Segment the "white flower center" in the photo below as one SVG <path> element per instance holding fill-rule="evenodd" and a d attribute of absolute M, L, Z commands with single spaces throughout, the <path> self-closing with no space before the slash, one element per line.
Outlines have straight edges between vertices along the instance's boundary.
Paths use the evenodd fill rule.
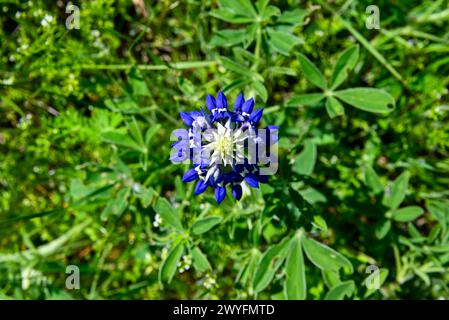
<path fill-rule="evenodd" d="M 233 160 L 237 160 L 237 163 L 243 163 L 244 155 L 244 140 L 246 139 L 246 135 L 240 130 L 232 130 L 230 120 L 224 126 L 217 122 L 217 130 L 211 130 L 205 134 L 205 137 L 210 143 L 204 146 L 204 151 L 209 155 L 210 153 L 210 166 L 217 165 L 215 164 L 231 165 Z"/>

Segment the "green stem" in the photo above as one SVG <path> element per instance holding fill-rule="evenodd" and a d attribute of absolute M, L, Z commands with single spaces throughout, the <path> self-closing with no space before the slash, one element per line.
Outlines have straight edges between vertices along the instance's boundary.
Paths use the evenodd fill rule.
<path fill-rule="evenodd" d="M 255 71 L 257 71 L 257 69 L 260 63 L 260 56 L 262 37 L 262 32 L 260 24 L 259 24 L 256 35 L 256 42 L 254 54 L 255 56 L 255 60 L 254 64 L 251 69 Z"/>
<path fill-rule="evenodd" d="M 90 70 L 128 70 L 134 67 L 139 70 L 144 71 L 159 71 L 176 69 L 177 70 L 198 68 L 207 67 L 214 65 L 218 62 L 214 61 L 186 61 L 184 62 L 177 62 L 165 65 L 144 65 L 140 64 L 136 65 L 132 64 L 113 64 L 109 65 L 95 64 L 87 64 L 75 66 L 79 69 Z"/>

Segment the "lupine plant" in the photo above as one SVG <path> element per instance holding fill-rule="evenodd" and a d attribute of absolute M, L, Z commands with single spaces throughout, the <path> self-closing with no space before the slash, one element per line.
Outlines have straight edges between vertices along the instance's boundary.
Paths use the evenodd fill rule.
<path fill-rule="evenodd" d="M 76 12 L 67 11 L 64 1 L 10 1 L 0 4 L 0 237 L 0 298 L 49 299 L 284 299 L 436 299 L 449 297 L 449 192 L 448 58 L 447 2 L 443 1 L 378 1 L 380 29 L 367 27 L 367 1 L 278 1 L 260 0 L 154 1 L 94 0 L 79 2 L 79 28 L 69 28 L 65 21 Z M 70 270 L 79 270 L 79 286 L 66 286 Z M 258 150 L 275 147 L 263 162 Z M 274 163 L 277 169 L 271 174 L 260 174 Z M 254 142 L 257 153 L 247 152 Z"/>

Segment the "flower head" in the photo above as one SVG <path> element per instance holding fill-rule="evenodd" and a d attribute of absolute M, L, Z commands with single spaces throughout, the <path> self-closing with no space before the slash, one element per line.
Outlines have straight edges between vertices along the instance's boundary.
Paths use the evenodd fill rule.
<path fill-rule="evenodd" d="M 195 191 L 196 195 L 203 193 L 209 187 L 214 188 L 215 199 L 219 204 L 226 198 L 228 184 L 232 195 L 237 201 L 242 198 L 243 192 L 242 183 L 255 188 L 259 188 L 259 183 L 267 182 L 267 176 L 263 174 L 261 168 L 268 163 L 261 164 L 261 151 L 277 141 L 277 126 L 269 126 L 266 130 L 267 134 L 262 135 L 261 130 L 257 128 L 263 113 L 263 109 L 254 109 L 254 98 L 245 101 L 242 93 L 235 100 L 233 111 L 229 110 L 226 96 L 220 91 L 215 99 L 211 94 L 206 97 L 206 110 L 187 112 L 181 112 L 180 116 L 182 120 L 189 128 L 185 134 L 179 134 L 180 140 L 172 144 L 176 151 L 171 157 L 172 162 L 182 162 L 186 160 L 192 160 L 193 167 L 186 172 L 183 177 L 183 182 L 191 182 L 196 181 Z"/>

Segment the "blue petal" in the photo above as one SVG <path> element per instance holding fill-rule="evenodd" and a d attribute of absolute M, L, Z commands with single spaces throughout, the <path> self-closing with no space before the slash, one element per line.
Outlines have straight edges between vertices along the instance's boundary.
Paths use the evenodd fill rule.
<path fill-rule="evenodd" d="M 257 110 L 251 113 L 249 120 L 255 122 L 253 123 L 258 123 L 260 120 L 263 114 L 263 109 L 257 109 Z"/>
<path fill-rule="evenodd" d="M 215 109 L 216 107 L 216 103 L 215 99 L 212 95 L 208 94 L 206 98 L 206 106 L 208 109 L 209 110 Z"/>
<path fill-rule="evenodd" d="M 232 189 L 232 193 L 234 198 L 239 201 L 241 199 L 242 195 L 242 188 L 240 184 L 235 184 L 237 185 L 233 185 Z"/>
<path fill-rule="evenodd" d="M 241 114 L 234 112 L 232 113 L 231 114 L 231 121 L 234 122 L 244 122 L 245 120 L 245 119 Z"/>
<path fill-rule="evenodd" d="M 223 201 L 226 196 L 226 188 L 224 187 L 217 186 L 215 189 L 215 198 L 218 204 L 219 204 Z"/>
<path fill-rule="evenodd" d="M 183 182 L 189 182 L 193 181 L 198 178 L 198 174 L 196 170 L 192 168 L 193 169 L 189 169 L 184 175 L 182 179 Z"/>
<path fill-rule="evenodd" d="M 193 119 L 188 113 L 184 112 L 180 112 L 180 115 L 183 121 L 187 126 L 191 126 L 194 120 Z"/>
<path fill-rule="evenodd" d="M 240 93 L 236 99 L 235 102 L 234 107 L 234 111 L 239 112 L 241 112 L 242 106 L 244 102 L 244 97 L 243 93 Z"/>
<path fill-rule="evenodd" d="M 249 173 L 244 179 L 246 183 L 252 187 L 257 188 L 259 187 L 259 182 L 258 184 L 257 176 L 251 173 Z"/>
<path fill-rule="evenodd" d="M 250 99 L 246 101 L 243 105 L 242 110 L 242 112 L 248 113 L 248 114 L 252 113 L 252 112 L 254 105 L 254 100 L 255 99 L 251 98 Z"/>
<path fill-rule="evenodd" d="M 227 101 L 225 96 L 220 90 L 217 96 L 216 104 L 217 108 L 227 108 Z"/>
<path fill-rule="evenodd" d="M 267 183 L 268 181 L 268 176 L 266 175 L 259 175 L 258 178 L 259 182 L 263 183 Z"/>
<path fill-rule="evenodd" d="M 202 193 L 207 189 L 208 185 L 204 180 L 199 180 L 196 185 L 195 188 L 194 194 L 197 195 L 201 194 Z"/>

